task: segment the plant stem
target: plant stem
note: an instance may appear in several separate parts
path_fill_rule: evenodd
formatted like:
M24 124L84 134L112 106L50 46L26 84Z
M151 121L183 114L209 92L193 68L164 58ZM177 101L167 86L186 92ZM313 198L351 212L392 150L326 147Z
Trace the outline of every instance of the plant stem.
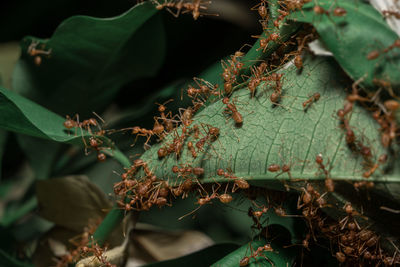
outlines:
M276 30L280 37L280 39L278 42L270 41L266 49L262 49L260 46L260 40L268 38L269 35L273 33L275 29L274 22L279 15L278 8L279 10L279 5L277 0L269 1L269 9L270 17L268 21L268 28L273 30L264 30L263 32L243 58L243 64L244 62L243 71L238 75L240 80L242 76L249 76L251 73L251 66L255 63L253 62L261 61L268 57L281 45L297 32L301 24L299 23L293 22L286 24L286 22L277 30ZM244 80L241 81L244 82Z
M125 216L125 210L122 209L115 205L112 209L106 216L98 227L93 235L95 242L102 246L107 238L108 238L109 234L121 223Z
M93 235L94 240L101 246L103 245L105 241L108 237L111 232L121 223L125 216L125 210L122 209L115 204L111 211L109 212L98 227ZM129 160L120 150L116 148L117 149L111 150L103 150L106 154L112 157L122 165L123 167L128 168L131 164Z

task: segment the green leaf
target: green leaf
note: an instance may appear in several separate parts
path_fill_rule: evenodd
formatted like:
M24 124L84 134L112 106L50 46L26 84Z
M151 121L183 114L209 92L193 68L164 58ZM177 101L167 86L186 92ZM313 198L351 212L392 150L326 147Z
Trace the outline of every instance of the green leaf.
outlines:
M78 130L77 135L75 135L68 133L63 125L65 119L35 103L13 92L0 87L0 128L32 136L59 142L63 142L82 145L82 138L87 138L91 136L89 133ZM122 164L123 166L128 167L130 164L129 160L116 148L112 144L110 140L99 135L99 138L112 148L108 150L103 151L112 156Z
M205 152L199 152L199 156L194 160L185 146L180 159L172 155L162 160L158 159L157 150L170 142L175 135L168 136L164 142L155 145L141 157L155 170L156 175L172 182L178 178L172 171L172 166L182 164L189 164L203 167L205 171L201 182L227 181L217 176L215 171L219 168L231 169L237 177L241 177L256 185L283 188L280 179L289 179L288 174L283 174L277 177L277 173L267 171L269 164L289 164L291 168L291 175L293 179L324 179L322 173L317 174L318 170L315 160L316 155L322 153L326 165L332 167L331 178L338 180L362 180L363 167L361 158L353 154L346 144L344 132L339 125L339 121L336 117L337 110L343 107L344 100L346 95L343 89L347 86L347 80L343 77L334 61L322 58L305 60L305 65L302 75L298 74L294 66L282 71L283 75L283 95L280 103L277 107L271 103L269 97L273 90L272 86L263 84L259 86L256 98L250 98L249 90L240 90L234 93L230 99L235 101L238 109L244 119L243 127L235 127L233 120L224 113L224 104L220 100L210 105L196 115L192 124L203 128L201 136L205 136L206 125L211 125L220 129L220 134L218 139L210 145L204 145ZM370 146L376 158L386 152L380 144L379 127L367 112L355 105L350 122L358 138ZM314 92L319 92L322 97L305 112L302 105ZM398 181L398 175L387 175L380 177L377 172L371 179L382 181ZM194 139L190 136L187 141Z
M38 181L36 189L38 202L41 216L46 219L59 225L77 232L82 232L83 228L88 224L89 220L104 217L111 206L104 193L94 184L90 182L86 176L70 176L62 178Z
M146 2L137 5L125 13L117 17L102 19L85 16L75 16L68 19L61 24L49 40L43 40L31 37L25 38L21 44L23 53L14 73L14 79L13 88L21 93L26 93L36 101L60 114L72 114L79 111L82 116L88 115L94 110L98 111L106 106L122 86L134 80L154 76L159 69L163 62L165 51L164 31L161 19L152 3ZM50 58L42 56L42 63L39 67L33 64L33 58L26 53L31 42L39 42L38 49L51 50Z
M373 78L381 79L391 83L393 88L398 88L400 84L399 74L400 64L399 50L396 48L385 54L381 54L376 60L368 60L367 56L371 51L376 50L381 51L391 45L399 38L397 34L391 30L380 13L370 5L359 1L338 0L333 6L331 0L323 0L322 1L307 3L301 10L292 14L290 18L298 21L310 23L316 28L324 44L333 54L336 60L346 72L353 80L357 80L365 76L364 85L368 87L374 87ZM312 9L317 4L327 10L332 10L337 7L341 7L345 9L347 13L344 17L336 17L332 15L322 15L316 14Z
M28 200L24 201L18 205L18 207L11 209L7 210L6 214L1 218L0 223L1 225L5 227L9 226L16 221L20 219L28 213L32 211L37 205L37 199L34 197L30 197Z
M78 143L78 141L82 137L69 134L68 133L63 125L65 119L41 106L13 92L0 87L0 128L19 133L60 142L74 142Z
M24 135L17 135L17 141L21 148L24 152L28 159L33 170L34 170L36 179L46 179L50 177L51 171L54 165L54 160L61 145L52 141Z
M238 248L238 245L229 243L223 244L218 244L193 253L179 258L150 264L144 265L146 267L158 267L179 266L189 266L193 267L210 266L214 262L223 257L234 250Z
M6 142L8 137L8 133L6 131L2 130L0 130L0 179L1 181L2 173L3 158L6 147ZM1 192L0 194L1 196Z
M272 252L268 252L262 253L267 257L258 257L249 260L250 264L247 266L271 266L271 264L266 258L267 258L274 264L273 266L292 266L297 256L297 251L293 248L283 248L279 245L272 243L271 246L273 250ZM259 247L269 243L264 239L259 239L261 240L256 240L239 248L218 261L211 265L212 267L216 267L220 266L229 267L239 266L240 261L246 256L250 256Z

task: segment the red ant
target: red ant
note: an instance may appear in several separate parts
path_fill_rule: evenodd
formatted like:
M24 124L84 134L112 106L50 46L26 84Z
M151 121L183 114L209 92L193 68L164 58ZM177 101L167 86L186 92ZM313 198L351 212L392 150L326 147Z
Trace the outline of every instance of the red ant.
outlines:
M222 169L218 169L217 171L217 175L220 176L222 176L229 179L233 179L234 181L234 185L232 189L232 192L234 192L238 189L236 188L244 189L248 189L250 186L247 181L242 178L237 177L231 173L227 172L226 172Z
M359 213L353 209L352 205L348 201L343 207L347 215L346 217L342 219L339 223L340 226L341 224L341 230L343 230L347 225L350 230L355 230L355 228L361 229L357 222L356 221L352 216L359 215ZM350 218L351 220L352 218L353 224L349 223ZM353 225L354 223L354 227Z
M166 8L174 17L178 17L180 14L182 9L184 9L183 13L182 14L190 12L192 12L193 18L195 20L196 20L202 15L204 15L200 12L201 8L202 10L206 10L208 8L202 4L209 4L212 2L211 1L193 0L193 3L188 2L184 2L183 0L178 1L180 2L174 1L166 1L162 4L155 0L151 0L156 4L156 9L161 10L161 9ZM175 13L173 13L170 8L174 8L178 11ZM217 16L219 15L217 14L212 14Z
M231 112L232 118L235 122L237 125L241 125L243 123L243 119L242 115L238 112L236 106L234 102L230 103L229 104L229 99L228 97L224 97L222 101L227 107L226 108L224 112L227 113Z
M318 93L314 93L309 99L304 102L303 102L302 106L303 104L303 109L306 110L308 109L313 102L317 102L320 98L320 94Z
M132 134L136 134L138 138L138 136L142 136L147 137L145 144L146 145L150 140L152 136L156 135L160 137L161 137L164 131L164 126L160 124L156 121L155 126L154 124L153 130L150 130L136 126L132 128Z
M394 41L395 42L381 51L375 50L374 50L369 53L368 52L367 59L369 60L373 60L377 58L382 54L384 54L388 52L397 47L398 48L400 48L400 39L398 39Z
M266 71L268 66L267 65L265 62L263 62L258 66L253 66L251 69L252 75L249 80L248 87L251 93L251 97L254 97L256 89L261 82L262 81L264 80L263 75L265 71Z
M92 137L89 138L89 143L91 148L96 151L97 155L97 160L101 162L105 161L106 160L106 156L104 153L100 152L101 148L98 146L101 145L103 143L102 141L92 136ZM85 154L88 155L87 149L85 146Z
M49 58L52 51L52 49L50 49L46 51L41 49L37 49L37 47L39 44L40 43L36 41L32 41L27 50L27 52L29 55L34 57L34 63L38 66L41 64L42 60L41 55L43 55Z
M301 55L303 50L304 50L306 42L308 38L313 38L314 36L314 34L312 33L305 36L301 39L298 39L298 47L296 52L295 53L294 64L296 67L296 68L300 70L303 66L303 61Z
M185 167L180 168L177 166L173 166L172 168L172 172L177 173L179 173L180 176L184 177L189 174L193 174L197 176L198 177L202 176L204 173L204 169L200 167L192 167L188 165Z
M79 122L79 116L80 115L76 114L75 115L72 119L69 115L66 115L66 119L64 123L63 122L63 126L69 130L73 128L80 128L82 133L82 139L83 137L83 133L82 129L84 129L90 133L93 136L92 127L98 127L98 131L94 133L97 135L104 135L105 131L101 129L100 125L96 119L94 118L90 118L81 122ZM93 114L97 116L102 122L103 123L105 123L103 119L97 114L94 111Z
M216 140L219 136L220 131L219 128L214 127L210 127L208 130L207 135L202 138L198 141L196 143L196 147L201 151L202 151L204 146L207 141L212 141Z
M328 192L333 192L334 190L334 184L333 180L329 177L329 171L326 167L323 162L323 159L322 154L318 154L315 160L318 165L319 169L321 169L323 172L325 176L325 186Z
M288 173L289 178L292 179L291 175L290 170L291 169L289 165L285 164L284 164L281 166L277 164L272 164L268 167L268 171L272 172L276 172L280 171L282 172L275 177L277 177L284 173Z
M260 3L259 3L250 9L251 10L257 10L259 14L263 21L264 20L267 18L268 13L266 5L266 0L261 0Z
M368 178L378 169L379 165L385 162L386 162L387 156L388 155L385 154L381 155L378 159L378 163L373 164L370 169L364 172L363 175L364 178Z
M270 252L274 251L271 246L270 244L266 244L263 246L258 247L257 250L253 251L253 250L250 243L249 244L251 250L251 254L250 256L246 256L241 259L239 263L239 266L245 266L249 265L250 261L253 257L255 259L258 257L262 257L266 259L273 267L274 265L274 263L267 257L262 253L266 252Z
M196 150L192 141L189 141L187 145L187 147L191 154L194 159L196 159L197 155L197 154Z
M274 27L279 28L280 24L280 22L284 20L286 16L290 15L288 14L290 13L286 11L281 9L276 10L280 13L280 14L274 22Z
M261 210L253 211L252 209L252 216L256 217L258 219L262 217L262 216L268 212L269 208L270 207L263 205L261 206L257 205L253 200L253 203L256 207L260 209Z
M397 19L400 19L400 13L396 11L387 10L383 10L382 13L385 17L393 16Z
M332 14L333 16L340 17L344 16L348 13L347 12L344 8L338 7L337 7L332 11L328 10L328 11L323 8L320 6L316 5L313 10L316 14L321 15L325 15L329 16Z
M210 95L219 96L220 94L216 89L218 88L218 84L214 85L213 85L207 81L206 80L195 77L193 79L199 87L199 89L195 88L194 87L190 85L187 91L188 96L192 98L196 98L200 95L205 95L203 96L208 97Z
M283 75L282 73L278 74L279 73L272 73L270 76L266 77L266 80L275 82L275 88L273 93L271 94L270 99L273 104L277 104L279 101L281 97L282 93L282 84L281 80Z
M171 111L166 114L165 115L166 107L165 105L170 102L174 100L173 99L169 99L171 100L168 100L162 104L156 103L159 107L158 106L158 110L160 113L160 117L156 117L155 119L161 118L159 119L161 119L167 133L172 131L175 127L174 128L173 120L168 118L168 117L172 117L172 113ZM157 124L157 121L156 122Z
M279 33L271 33L268 37L268 38L263 37L259 36L253 36L251 37L258 38L259 38L260 42L260 47L256 50L261 50L262 48L263 52L265 52L267 48L270 41L276 42L278 41L280 37Z

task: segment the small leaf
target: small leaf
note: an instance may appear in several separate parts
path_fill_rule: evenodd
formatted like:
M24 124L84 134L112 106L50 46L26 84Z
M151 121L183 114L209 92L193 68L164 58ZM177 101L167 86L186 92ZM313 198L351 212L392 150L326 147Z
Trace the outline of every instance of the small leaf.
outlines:
M176 259L159 262L146 265L143 267L153 267L186 266L197 267L206 266L210 266L214 262L223 257L232 251L239 247L235 244L226 243L224 244L217 244L194 253Z
M314 1L303 6L302 10L292 14L289 18L302 22L311 23L317 30L326 47L333 53L336 60L346 72L354 81L366 76L362 83L366 86L371 88L375 86L373 82L373 78L384 80L391 83L393 88L400 88L400 80L398 75L400 68L400 60L398 48L393 49L384 55L383 50L391 45L399 38L397 34L391 30L380 13L371 6L360 1L337 0L332 7L332 1L328 0L315 2ZM331 14L318 15L312 10L316 3L324 9L333 11L337 7L345 8L347 15L340 17L336 17ZM371 60L367 60L367 55L374 50L380 51L380 55L377 59Z
M103 218L111 206L104 193L94 184L90 182L86 176L69 176L56 179L37 181L37 196L41 216L48 220L53 222L57 225L73 230L77 232L82 232L84 227L87 225L90 219Z
M13 79L13 89L20 93L27 94L39 103L60 114L73 114L79 110L81 116L85 116L106 106L122 86L134 80L153 76L163 63L165 51L165 35L161 19L152 3L147 2L136 5L128 11L117 17L103 19L85 16L74 16L62 22L48 41L30 37L25 38L21 44L23 53L14 73ZM34 57L28 56L28 48L33 42L39 42L37 49L51 50L50 57L42 56L42 64L38 66L33 64Z

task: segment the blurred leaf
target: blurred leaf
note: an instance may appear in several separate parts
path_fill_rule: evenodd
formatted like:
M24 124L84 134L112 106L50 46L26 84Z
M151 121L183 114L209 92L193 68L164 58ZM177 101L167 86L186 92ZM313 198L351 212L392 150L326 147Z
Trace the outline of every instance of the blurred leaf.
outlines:
M36 207L37 203L37 199L35 197L31 197L27 200L23 201L22 200L16 208L11 209L7 209L5 213L2 217L0 223L1 225L6 227L9 226L17 220L18 220L30 212Z
M11 42L9 43L4 43L0 44L0 81L1 79L0 85L10 89L11 87L11 78L14 67L17 61L20 56L20 48L18 43L16 42Z
M144 265L146 267L157 267L180 266L189 266L193 267L202 266L210 266L214 262L221 258L237 248L238 248L238 245L229 243L222 244L217 244L185 256L175 259Z
M2 174L3 158L6 146L6 142L8 137L8 133L5 131L0 129L0 182L2 179ZM0 196L2 195L0 190Z
M30 37L25 38L21 45L23 54L14 74L13 88L20 93L26 93L36 101L60 114L73 114L78 111L83 116L87 116L94 110L98 111L108 105L120 88L128 82L142 78L154 76L162 64L165 52L164 30L160 16L156 16L157 10L152 3L147 2L137 5L122 15L112 18L102 19L84 16L75 16L68 19L61 24L49 40L41 40ZM42 57L42 63L39 67L33 64L33 58L27 54L28 46L33 42L39 42L38 49L51 50L50 58Z
M89 2L76 0L60 0L56 2L49 0L42 0L34 2L27 0L21 0L17 2L11 1L4 2L0 11L0 24L8 26L0 28L0 42L12 40L20 40L25 34L32 34L42 36L49 36L61 22L72 15L86 15L103 17L107 17L119 14L132 6L132 2L128 2L123 0L115 0L111 6L107 0L98 0L95 5Z
M38 244L34 252L32 259L34 264L38 267L42 267L55 266L56 261L55 260L55 256L50 246L50 240L54 240L63 244L69 249L73 247L69 240L80 235L83 232L78 232L58 226L54 226L54 227L41 236L38 241Z
M103 218L111 207L110 203L103 192L94 184L90 182L86 176L69 176L69 177L47 180L42 180L37 182L37 195L39 206L39 212L42 217L58 225L78 232L82 232L85 225L87 225L90 219Z
M11 227L11 231L16 239L17 241L27 243L30 241L33 241L39 238L46 232L50 230L54 225L53 223L48 221L44 219L35 213L33 212L28 214L27 214L21 219L17 222ZM36 203L36 198L35 201Z
M13 257L2 250L0 248L0 266L15 267L34 267L34 265L32 263L26 262L21 261Z
M33 197L31 192L29 191L32 186L34 179L34 175L30 167L26 163L19 168L17 173L5 181L0 184L0 194L1 198L0 207L0 226L7 227L14 223L15 221L20 219L35 208L36 204L36 199Z
M271 85L261 84L258 89L258 95L254 98L250 98L249 90L237 90L230 99L234 102L245 120L241 128L235 127L232 119L224 113L225 105L220 101L211 104L195 116L192 125L203 125L202 136L206 135L207 125L218 127L220 132L219 138L210 145L205 144L204 152L200 152L197 158L193 159L185 145L179 160L173 155L163 160L158 159L157 150L170 142L175 135L169 135L162 143L153 145L151 149L145 152L142 157L154 169L157 176L172 182L178 177L172 171L172 166L182 164L203 167L205 171L201 182L228 181L216 175L217 168L231 169L236 176L244 178L254 185L283 189L283 184L281 180L289 180L288 174L281 174L277 180L277 173L267 171L269 164L289 164L291 168L290 174L293 179L324 179L322 173L316 175L318 169L314 158L321 152L326 163L333 167L330 174L333 179L340 180L362 180L363 167L362 158L355 156L346 145L344 131L340 129L338 120L335 116L337 110L342 107L346 96L344 89L348 81L341 74L338 67L332 60L321 58L314 60L306 60L302 75L297 74L297 69L293 66L283 71L283 95L279 105L274 107L268 98L273 89ZM353 111L350 123L357 136L370 146L376 157L386 152L379 142L380 137L377 123L369 116L368 112L356 106ZM322 97L305 112L302 105L314 92L319 92ZM377 172L370 180L389 181L398 181L400 177L394 174L380 178ZM193 140L192 136L188 137L187 141Z
M366 55L375 50L381 51L394 43L399 37L386 23L383 16L374 8L370 5L359 1L337 0L332 7L332 1L328 0L317 1L305 4L301 11L298 11L291 15L291 18L303 22L311 23L317 30L327 48L333 53L335 58L348 75L354 80L358 80L366 75L363 84L369 87L374 87L373 80L375 78L384 80L390 82L393 88L400 88L400 83L399 74L400 68L400 57L399 50L396 48L385 54L381 54L376 60L368 60ZM328 15L319 15L314 12L313 7L317 4L327 10L333 11L337 6L345 9L347 13L344 17L336 17L332 14Z
M169 231L155 228L151 229L143 230L138 227L135 231L134 240L145 252L142 253L152 256L155 260L160 261L176 258L197 251L213 244L213 241L203 233L196 231L187 230L185 231Z
M17 135L17 140L21 148L24 152L28 159L32 168L35 173L36 179L45 179L49 178L52 169L54 164L54 160L61 145L52 141L24 135Z
M237 249L211 265L213 267L221 266L228 267L233 267L239 266L240 261L246 256L250 256L254 252L256 251L258 247L263 246L269 243L264 239L256 240ZM267 252L263 253L274 265L273 266L293 266L295 260L297 256L297 251L293 248L283 248L279 245L275 244L272 241L271 246L273 250L272 252ZM250 259L250 264L245 266L271 266L271 263L263 257L258 257L255 259Z

